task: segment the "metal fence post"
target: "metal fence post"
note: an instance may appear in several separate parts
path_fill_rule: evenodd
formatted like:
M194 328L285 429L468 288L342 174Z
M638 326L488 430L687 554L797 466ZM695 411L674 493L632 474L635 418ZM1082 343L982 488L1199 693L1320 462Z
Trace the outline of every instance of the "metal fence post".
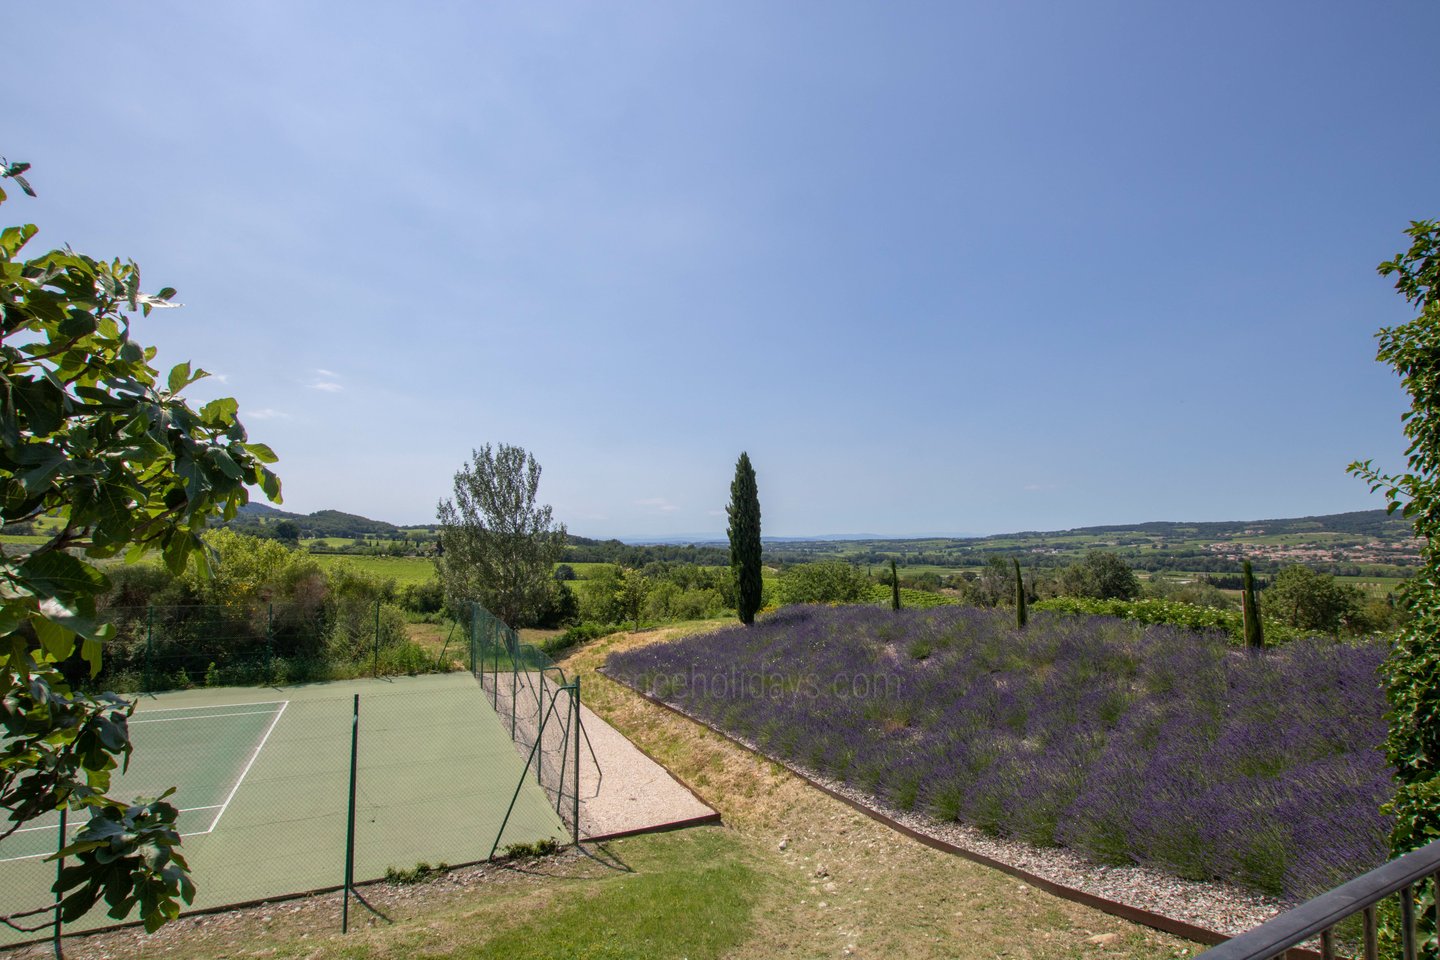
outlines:
M63 960L62 943L62 895L57 891L54 910L53 950L57 960ZM57 852L66 846L67 821L68 807L62 806L60 810L57 846ZM65 866L65 858L58 858L56 869L56 882L58 888Z
M358 748L358 717L360 696L357 692L354 697L350 767L344 883L344 890L342 902L342 933L348 933L348 903L353 883L356 792Z
M375 606L374 629L374 652L372 666L372 677L378 677L378 659L380 640L381 601L377 598Z
M581 733L580 694L580 678L577 672L573 680L573 691L572 695L574 718L573 725L575 733L574 740L574 795L572 832L573 842L578 848L580 836L579 805L580 801L580 739Z
M264 682L269 683L272 673L273 623L273 603L268 603L267 608L266 642L264 668Z

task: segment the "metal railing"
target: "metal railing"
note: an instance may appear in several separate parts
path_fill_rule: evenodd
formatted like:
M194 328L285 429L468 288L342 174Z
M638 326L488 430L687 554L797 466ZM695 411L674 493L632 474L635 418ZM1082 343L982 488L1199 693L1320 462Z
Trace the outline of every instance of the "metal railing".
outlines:
M1274 918L1199 955L1196 960L1268 960L1285 957L1287 951L1318 937L1321 957L1327 960L1342 954L1335 927L1358 914L1361 919L1360 944L1365 960L1379 960L1381 944L1379 906L1386 897L1399 894L1399 947L1402 960L1416 960L1420 949L1418 928L1417 886L1428 879L1431 891L1440 875L1440 839L1410 852ZM1434 928L1436 917L1433 904L1427 912Z

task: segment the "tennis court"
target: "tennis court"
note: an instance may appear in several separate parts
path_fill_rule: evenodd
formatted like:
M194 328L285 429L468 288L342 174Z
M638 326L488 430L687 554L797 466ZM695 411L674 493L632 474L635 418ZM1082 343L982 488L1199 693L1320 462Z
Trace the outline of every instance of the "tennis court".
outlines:
M356 881L381 878L387 867L412 867L419 861L463 863L488 857L517 785L521 785L499 845L569 835L543 791L523 773L525 764L472 674L458 673L272 688L214 688L145 695L131 721L135 756L111 796L155 795L174 785L185 854L198 887L195 910L341 885L344 874L353 697L360 694L355 863ZM33 823L0 843L0 910L8 912L46 904L56 865L43 859L56 849L58 821ZM112 923L99 908L67 930ZM3 943L29 938L7 932Z

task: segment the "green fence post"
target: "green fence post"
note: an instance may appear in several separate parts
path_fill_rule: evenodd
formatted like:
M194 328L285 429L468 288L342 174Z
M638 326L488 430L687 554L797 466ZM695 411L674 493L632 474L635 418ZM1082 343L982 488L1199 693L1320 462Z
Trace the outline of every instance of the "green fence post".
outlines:
M580 793L580 747L581 725L580 702L580 678L578 674L573 678L573 701L575 738L574 739L574 796L572 834L574 845L579 847L580 829L579 813Z
M57 891L54 910L53 935L53 948L55 956L59 958L63 957L61 944L62 932L62 897ZM57 846L57 852L65 847L66 841L68 807L61 806L60 813ZM65 868L65 859L60 857L57 861L56 874L56 884L57 890Z
M378 677L378 658L380 639L381 601L377 598L375 606L374 631L374 657L372 665L372 677Z
M350 767L344 883L342 906L342 934L348 932L348 902L353 882L356 791L358 747L358 716L360 695L356 693L353 700L352 737Z
M152 664L153 622L153 604L147 606L147 620L144 675L144 684L147 691L153 689L151 674Z
M269 683L271 678L273 642L273 602L267 605L267 618L266 641L264 668L264 682Z

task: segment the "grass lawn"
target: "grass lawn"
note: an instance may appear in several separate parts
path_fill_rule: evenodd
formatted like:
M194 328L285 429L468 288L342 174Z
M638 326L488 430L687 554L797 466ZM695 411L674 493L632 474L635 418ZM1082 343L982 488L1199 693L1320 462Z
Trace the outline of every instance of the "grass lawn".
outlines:
M561 665L579 673L587 704L682 778L723 815L726 824L610 842L583 856L490 870L479 880L366 890L385 918L352 906L352 934L338 934L339 898L329 897L251 909L200 923L185 920L149 939L130 932L68 943L71 959L166 957L208 960L245 955L313 960L475 960L492 957L643 958L902 957L926 960L945 958L1175 958L1199 951L1196 945L1039 892L1012 878L905 838L689 721L663 710L594 672L610 651L667 640L730 621L713 621L602 638L578 649ZM16 960L51 956L39 947ZM1102 948L1091 938L1115 934Z
M383 579L394 579L398 587L426 582L435 576L435 562L428 558L330 554L314 554L313 558L326 568L342 565L348 565Z

